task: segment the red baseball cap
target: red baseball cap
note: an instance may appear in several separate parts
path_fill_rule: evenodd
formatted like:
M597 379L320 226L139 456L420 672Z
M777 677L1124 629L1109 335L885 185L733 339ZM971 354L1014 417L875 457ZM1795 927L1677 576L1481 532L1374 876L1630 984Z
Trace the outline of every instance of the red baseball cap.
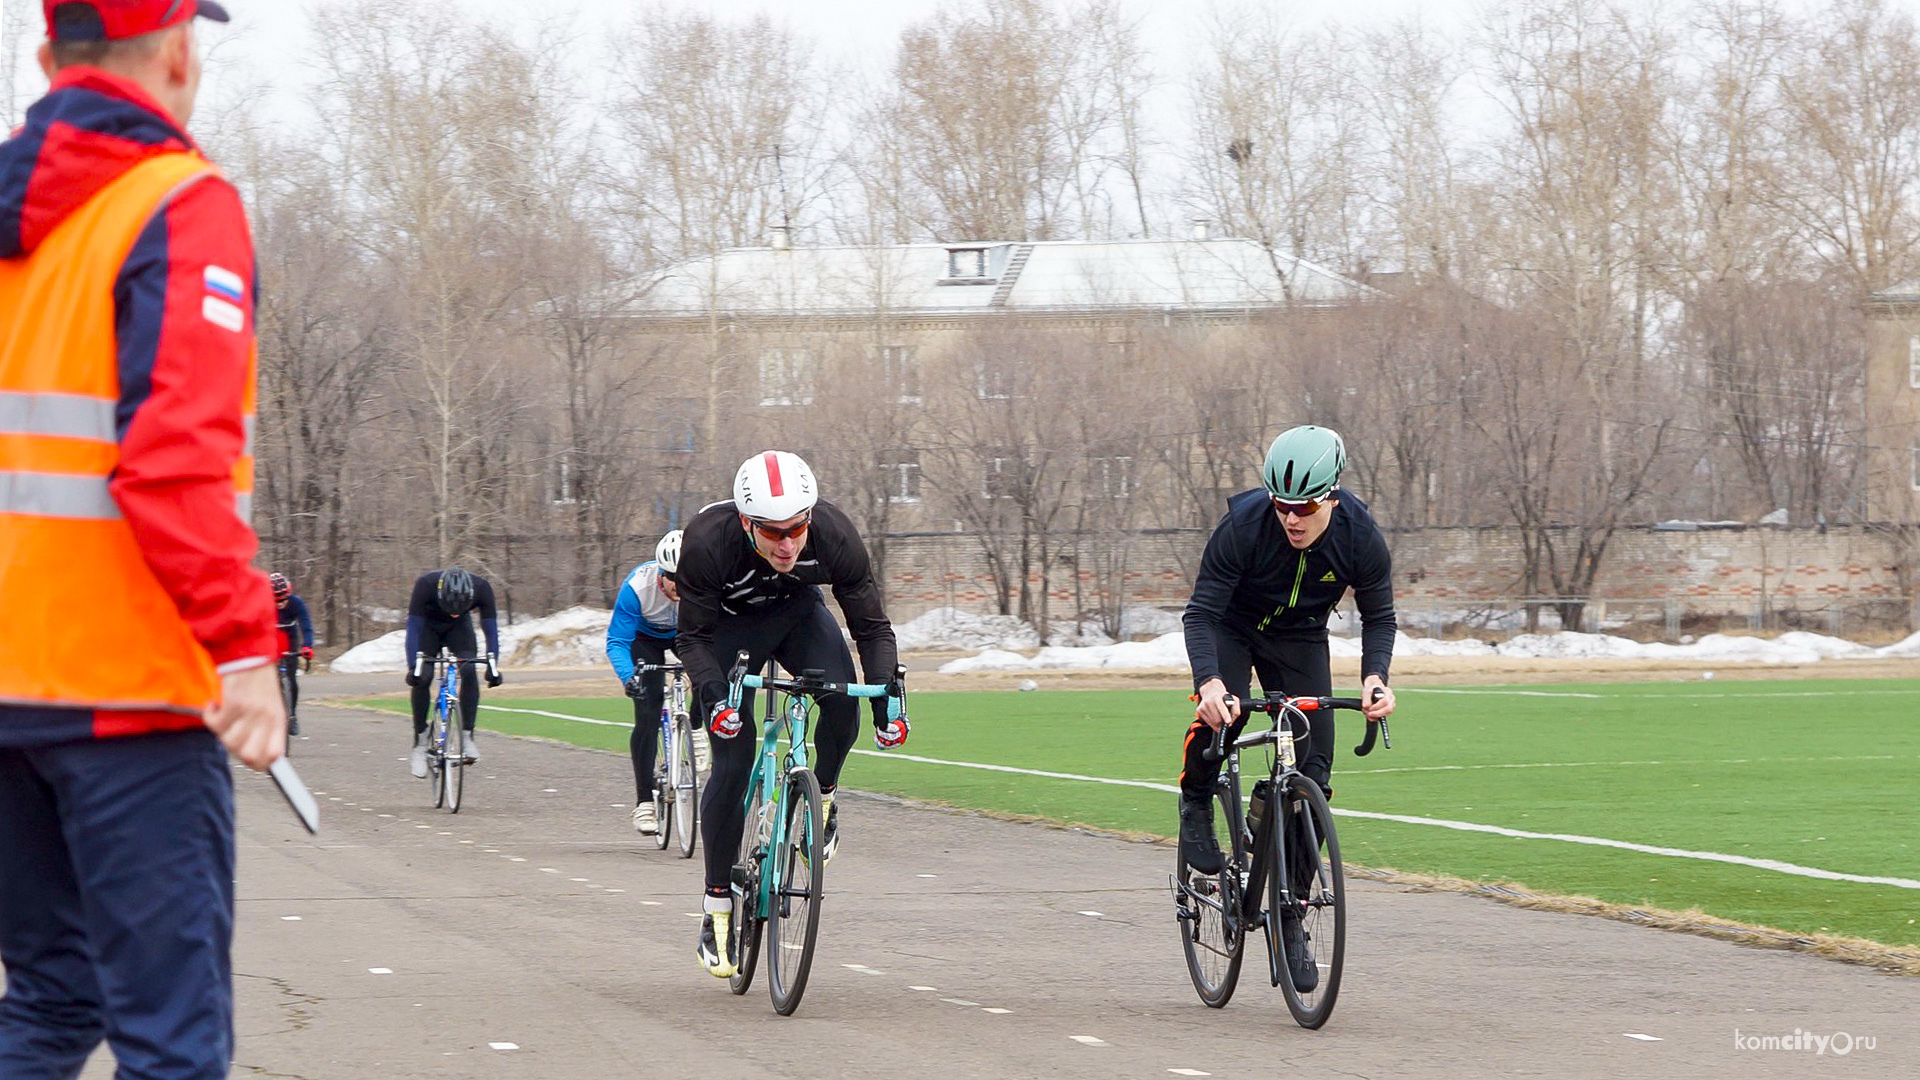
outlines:
M224 23L231 19L222 5L211 0L42 0L49 39L60 41L97 41L130 38L166 29L197 16Z

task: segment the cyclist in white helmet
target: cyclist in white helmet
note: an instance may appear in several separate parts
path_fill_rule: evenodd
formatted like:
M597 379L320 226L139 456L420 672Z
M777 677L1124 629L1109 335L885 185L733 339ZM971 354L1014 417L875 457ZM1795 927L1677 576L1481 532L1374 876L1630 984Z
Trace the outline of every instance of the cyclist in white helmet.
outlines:
M1180 846L1189 866L1203 873L1218 873L1224 859L1214 833L1212 790L1221 765L1203 757L1214 730L1225 724L1236 738L1246 719L1232 699L1246 698L1255 672L1265 693L1326 697L1333 692L1326 617L1350 588L1363 623L1363 695L1367 716L1378 720L1394 712L1394 695L1386 685L1396 631L1389 550L1365 503L1337 485L1347 462L1343 439L1331 429L1309 425L1288 429L1273 441L1262 468L1264 486L1235 495L1207 544L1183 620L1198 709L1186 736L1181 776ZM1335 735L1332 712L1316 713L1301 770L1331 795L1330 776ZM1293 939L1304 931L1296 913L1282 910L1280 931L1289 938L1287 956L1302 959L1289 970L1296 989L1307 993L1319 982L1311 952Z
M656 760L659 740L659 717L664 696L664 678L658 670L644 676L635 671L640 664L663 664L666 651L673 645L677 624L678 594L674 579L680 557L683 533L674 529L657 543L654 558L637 566L624 578L606 636L605 651L628 696L634 700L635 725L629 742L636 786L636 804L630 818L635 831L652 836L658 829L653 803Z
M740 959L732 954L730 876L743 830L743 803L756 745L750 690L738 711L727 707L727 672L742 649L756 669L771 657L789 671L822 670L828 682L856 681L850 652L818 589L830 585L859 651L866 682L883 684L895 678L896 643L864 541L846 513L819 496L813 472L796 454L768 450L744 461L735 478L733 500L706 507L688 524L678 575L681 603L676 647L711 733L712 772L701 803L707 911L696 952L704 969L718 978L735 974ZM825 851L829 860L838 846L837 809L831 795L856 739L858 702L840 695L820 701L814 766L826 798ZM884 749L903 745L910 730L906 716L889 721L884 700L874 700L875 743Z

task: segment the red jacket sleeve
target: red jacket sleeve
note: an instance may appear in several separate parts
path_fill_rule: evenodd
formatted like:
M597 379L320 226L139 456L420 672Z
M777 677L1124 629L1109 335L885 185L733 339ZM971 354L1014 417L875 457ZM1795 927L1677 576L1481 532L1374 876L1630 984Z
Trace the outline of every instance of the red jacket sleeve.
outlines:
M121 458L110 488L153 572L216 664L226 671L269 659L276 651L274 606L265 575L251 567L258 540L237 504L233 470L250 447L245 409L253 396L255 269L248 226L238 194L226 181L208 177L176 195L145 229L124 263L115 291L121 394L117 414Z

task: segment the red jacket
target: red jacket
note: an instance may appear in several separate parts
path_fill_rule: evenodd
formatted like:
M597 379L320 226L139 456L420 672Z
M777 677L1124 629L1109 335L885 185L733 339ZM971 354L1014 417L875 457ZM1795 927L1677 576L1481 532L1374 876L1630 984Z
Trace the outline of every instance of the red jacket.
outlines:
M254 258L238 192L223 179L211 178L186 188L154 214L122 264L113 289L120 396L114 416L119 458L109 488L148 565L196 639L222 673L264 663L276 652L274 607L264 575L250 567L258 542L236 504L233 469L251 438L233 404L249 394L253 346ZM84 66L59 72L48 95L30 109L25 127L0 146L0 259L22 258L102 189L154 154L195 148L163 108L133 82ZM136 714L0 705L0 746L188 726L179 714ZM102 642L102 649L140 649L138 628L130 627L126 640ZM0 604L0 618L20 616Z

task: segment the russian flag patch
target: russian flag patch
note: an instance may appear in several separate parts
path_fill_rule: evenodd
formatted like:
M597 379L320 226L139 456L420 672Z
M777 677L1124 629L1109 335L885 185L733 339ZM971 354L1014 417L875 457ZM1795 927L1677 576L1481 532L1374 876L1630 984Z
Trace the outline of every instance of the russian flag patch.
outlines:
M241 308L217 296L203 297L202 313L207 322L233 333L243 332L245 325L245 314Z
M237 273L218 266L209 265L205 270L204 277L205 286L208 292L237 304L243 302L245 295L245 282Z

